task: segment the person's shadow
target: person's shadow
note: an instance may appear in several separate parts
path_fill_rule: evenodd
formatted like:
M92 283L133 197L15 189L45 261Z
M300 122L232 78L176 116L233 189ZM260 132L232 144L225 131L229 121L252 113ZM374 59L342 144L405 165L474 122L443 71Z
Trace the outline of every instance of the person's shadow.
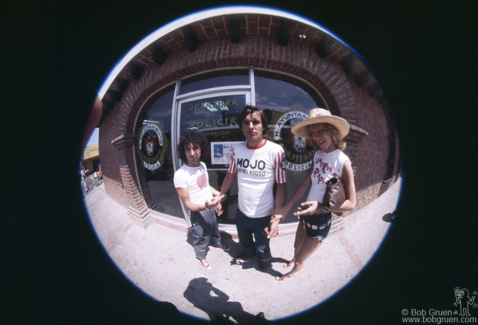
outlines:
M189 284L183 295L189 301L197 308L206 312L212 322L223 324L234 324L234 321L240 324L261 323L269 322L264 317L263 313L259 313L258 315L254 315L245 311L240 302L229 301L229 296L222 291L216 288L203 277L192 279Z
M238 261L236 257L244 251L241 245L233 240L229 238L222 238L220 242L224 243L230 247L230 251L224 252L231 257L230 266L240 266L243 270L250 269L259 269L260 262L259 258L257 254L253 257L251 257L246 260L242 261ZM192 227L188 230L186 242L193 247L193 240L194 240L192 232L195 231ZM279 276L283 274L275 270L270 266L264 273L270 274L272 276ZM280 257L272 257L271 263L284 263L289 261L285 259Z
M393 223L395 221L394 216L396 215L396 211L393 211L395 212L385 214L382 218L382 220L389 223Z

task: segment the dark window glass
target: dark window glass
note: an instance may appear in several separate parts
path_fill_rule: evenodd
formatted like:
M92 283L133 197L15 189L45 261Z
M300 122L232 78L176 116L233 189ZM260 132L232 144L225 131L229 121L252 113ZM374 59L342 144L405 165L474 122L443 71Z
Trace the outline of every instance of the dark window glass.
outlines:
M318 107L322 108L326 108L322 99L315 90L305 83L286 75L266 71L256 70L255 75L256 106L262 109L269 109L275 111L282 112L298 110L308 113L310 109Z
M137 131L137 141L136 145L140 161L138 165L140 164L139 170L144 174L151 196L153 202L156 202L159 206L158 210L163 213L182 218L184 217L180 204L179 198L175 189L173 181L174 174L172 149L171 144L171 122L174 88L171 86L157 94L160 98L155 99L153 103L144 115L141 113L142 122L137 123L141 126Z
M191 130L196 130L205 134L211 145L211 155L205 162L208 168L225 169L229 167L225 162L229 158L230 151L227 142L236 142L245 141L245 137L238 125L238 117L245 105L246 100L245 95L227 95L225 96L217 96L181 103L181 110L180 131Z
M298 80L288 76L276 73L265 71L255 71L255 92L256 106L263 110L269 118L270 122L265 138L281 145L284 149L286 155L287 167L287 200L289 200L300 185L304 179L310 167L315 152L312 146L308 145L307 141L303 138L298 137L291 133L291 128L297 123L307 117L310 110L317 107L326 108L325 104L317 92L308 85ZM298 218L293 216L293 212L298 210L293 208L289 213L284 222L296 222ZM306 200L307 194L299 201L298 205Z
M246 95L232 95L216 96L218 95L182 103L180 109L180 131L191 130L195 130L205 134L210 144L210 156L203 162L207 164L210 185L219 190L226 175L233 148L235 143L246 141L242 131L238 125L238 117L246 103ZM235 180L228 193L228 197L226 201L222 203L224 213L218 217L218 222L233 224L235 221L235 217L237 209L237 182Z
M195 76L182 80L179 94L181 95L187 93L205 89L228 86L245 85L249 85L249 71L240 69L230 69L226 70L223 70L202 74Z

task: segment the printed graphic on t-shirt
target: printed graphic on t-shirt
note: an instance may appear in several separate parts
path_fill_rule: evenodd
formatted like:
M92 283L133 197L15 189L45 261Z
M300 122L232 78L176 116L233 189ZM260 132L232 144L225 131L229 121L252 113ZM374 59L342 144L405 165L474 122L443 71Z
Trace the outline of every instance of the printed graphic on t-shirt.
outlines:
M338 177L338 176L331 167L328 163L323 162L322 158L318 158L313 162L315 163L314 167L315 167L313 174L313 178L317 178L317 184L323 183L324 185L328 179L324 179L326 178L322 176L322 174L326 174L327 170L333 174L333 177Z
M258 176L266 176L266 172L264 170L266 167L266 162L263 160L251 160L242 158L238 158L237 161L237 167L238 173L249 174L247 175Z
M284 151L278 146L272 143L267 142L264 146L254 151L250 150L252 148L247 148L242 144L236 146L232 154L231 164L229 167L229 172L233 173L237 173L239 177L246 176L258 180L260 184L264 184L275 181L279 184L286 183L286 173L282 163L285 159Z
M199 188L202 189L207 185L207 176L204 174L203 174L197 178L196 182Z

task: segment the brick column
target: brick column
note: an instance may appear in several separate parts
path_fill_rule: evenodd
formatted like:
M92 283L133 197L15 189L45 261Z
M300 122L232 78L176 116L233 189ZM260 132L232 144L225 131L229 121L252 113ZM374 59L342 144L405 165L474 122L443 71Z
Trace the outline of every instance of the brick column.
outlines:
M128 216L132 218L133 222L141 227L145 228L151 223L151 218L148 207L141 194L139 186L136 181L137 177L134 176L134 159L133 157L134 153L133 151L134 135L121 135L112 141L116 148L122 153L120 159L120 174L128 209Z

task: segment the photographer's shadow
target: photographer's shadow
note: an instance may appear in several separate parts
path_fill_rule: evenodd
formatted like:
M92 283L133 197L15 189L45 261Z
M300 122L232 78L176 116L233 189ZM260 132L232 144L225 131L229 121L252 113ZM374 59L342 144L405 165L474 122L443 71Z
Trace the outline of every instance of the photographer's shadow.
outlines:
M396 211L391 212L393 213L388 213L383 216L382 219L384 221L388 223L394 223L396 214Z
M242 324L262 322L268 322L263 317L262 312L256 316L243 310L241 303L233 301L229 301L229 296L222 291L216 288L203 277L192 279L183 295L189 301L197 308L207 313L211 321L218 323L231 324L235 322Z

